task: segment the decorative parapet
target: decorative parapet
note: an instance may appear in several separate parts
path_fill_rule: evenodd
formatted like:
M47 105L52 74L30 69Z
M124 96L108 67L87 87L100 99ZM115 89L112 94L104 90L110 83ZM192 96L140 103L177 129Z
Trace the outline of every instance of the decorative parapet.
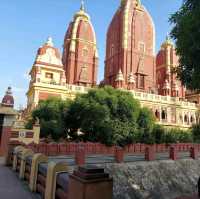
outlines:
M189 108L198 109L197 105L194 103L189 102L181 100L179 98L167 96L163 96L154 94L144 93L145 92L129 91L133 94L134 98L138 99L139 101L143 101L154 102L162 104L167 104L177 106L181 106L183 108Z

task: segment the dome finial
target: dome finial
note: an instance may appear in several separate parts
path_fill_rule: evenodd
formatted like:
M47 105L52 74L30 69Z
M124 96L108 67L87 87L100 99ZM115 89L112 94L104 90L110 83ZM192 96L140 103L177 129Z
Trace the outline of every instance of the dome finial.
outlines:
M85 5L84 0L81 0L81 5L80 10L84 11L85 9Z
M54 46L52 37L49 36L47 39L46 45L53 47Z
M166 41L169 41L170 40L170 36L168 31L166 37Z

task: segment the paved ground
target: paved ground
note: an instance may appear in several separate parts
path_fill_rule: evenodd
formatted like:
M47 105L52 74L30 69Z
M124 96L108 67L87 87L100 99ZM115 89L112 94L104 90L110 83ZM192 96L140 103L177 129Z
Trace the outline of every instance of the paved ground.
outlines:
M4 159L0 158L0 199L35 199L39 198L37 197L29 191L27 185L23 184L12 170L2 165L3 160Z
M200 199L200 197L196 196L198 195L192 195L194 196L186 197L180 197L176 199Z
M38 199L39 197L34 194L31 193L28 188L27 185L20 181L17 175L9 168L3 166L3 164L4 160L0 157L0 199ZM114 157L110 156L100 156L94 155L96 156L88 156L86 162L89 164L93 164L97 162L100 163L106 162L109 163L114 161ZM69 155L67 159L66 156L61 156L56 158L54 157L49 157L51 161L52 160L57 161L61 161L65 160L66 161L72 165L74 165L74 156L70 157ZM125 158L126 162L133 161L143 161L144 157L140 154L135 155L137 156L129 155ZM180 197L176 199L200 199L197 195L192 195L194 196L186 197ZM156 159L160 159L160 160L164 159L168 159L167 154L159 154ZM189 155L184 153L180 156L183 158Z

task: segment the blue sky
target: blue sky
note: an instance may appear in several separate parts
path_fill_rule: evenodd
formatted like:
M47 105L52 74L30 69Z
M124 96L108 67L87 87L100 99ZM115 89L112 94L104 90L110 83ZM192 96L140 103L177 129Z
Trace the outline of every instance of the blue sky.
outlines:
M0 100L4 94L7 87L12 85L15 98L16 108L26 105L26 98L25 94L28 87L28 73L34 61L37 49L45 42L48 36L52 36L56 46L62 50L63 39L69 23L72 19L74 14L80 8L80 0L2 0L0 7L0 22L1 26L0 35L0 67L1 71L0 76ZM120 0L85 0L86 11L90 14L96 33L100 57L99 81L103 78L105 50L106 32L113 15L120 3ZM169 0L165 1L161 0L142 0L142 2L149 11L153 18L156 28L156 49L157 51L171 28L168 22L169 16L181 6L182 0Z

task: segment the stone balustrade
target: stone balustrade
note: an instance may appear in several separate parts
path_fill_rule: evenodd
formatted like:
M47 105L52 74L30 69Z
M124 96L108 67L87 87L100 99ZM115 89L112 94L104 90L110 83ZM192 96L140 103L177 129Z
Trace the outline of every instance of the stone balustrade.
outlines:
M167 104L180 106L184 108L188 108L191 107L195 109L197 108L197 105L194 103L193 103L186 101L180 100L179 98L175 97L168 96L164 96L153 94L141 92L133 91L129 91L133 94L134 98L139 99L137 100L142 101L157 102L161 104L166 104L167 102Z

